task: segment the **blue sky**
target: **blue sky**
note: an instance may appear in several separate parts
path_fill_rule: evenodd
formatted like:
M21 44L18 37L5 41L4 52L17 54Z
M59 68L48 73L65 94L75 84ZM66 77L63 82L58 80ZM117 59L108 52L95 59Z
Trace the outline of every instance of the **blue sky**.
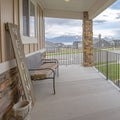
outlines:
M93 36L96 37L100 34L103 36L101 37L107 37L116 39L120 39L120 0L117 0L113 5L108 8L93 20ZM82 21L80 20L66 19L50 18L46 18L45 23L46 24L45 28L46 32L44 33L46 33L46 37L49 38L55 37L63 35L82 35Z

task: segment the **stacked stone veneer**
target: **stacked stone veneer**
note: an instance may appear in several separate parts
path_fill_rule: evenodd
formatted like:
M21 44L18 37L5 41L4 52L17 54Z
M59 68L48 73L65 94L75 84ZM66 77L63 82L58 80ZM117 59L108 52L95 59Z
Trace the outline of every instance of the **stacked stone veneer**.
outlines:
M89 66L93 66L93 32L92 28L93 28L92 20L89 20L89 17L88 12L84 12L83 15L83 65L89 67Z

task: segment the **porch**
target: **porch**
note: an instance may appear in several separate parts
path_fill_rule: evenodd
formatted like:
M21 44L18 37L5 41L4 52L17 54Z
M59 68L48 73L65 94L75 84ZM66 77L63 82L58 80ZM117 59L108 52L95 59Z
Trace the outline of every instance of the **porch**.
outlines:
M84 66L88 66L89 68L85 68L79 65L67 66L61 66L59 78L56 79L56 95L52 95L52 86L51 81L41 81L34 83L34 88L36 99L35 105L31 114L31 120L85 120L89 119L93 120L100 119L105 120L109 119L110 120L119 120L120 116L119 114L120 94L116 89L97 73L93 68L89 67L90 66L93 66L93 19L111 5L118 0L102 0L98 1L94 0L69 0L65 1L57 0L52 0L52 2L49 0L1 0L0 3L0 52L0 108L0 120L5 120L5 118L9 117L14 104L18 102L21 97L23 101L25 97L26 97L28 101L30 97L27 98L31 94L25 94L24 87L25 89L25 84L22 84L22 78L18 69L16 62L13 48L9 34L6 34L5 27L5 23L9 22L18 25L24 49L25 55L32 55L39 51L42 51L42 58L46 58L45 43L45 17L59 18L76 19L83 20L82 31L83 56L82 61ZM68 62L74 62L74 58ZM67 56L64 61L71 55L67 55ZM24 68L23 64L20 65ZM28 82L26 78L25 75L26 82ZM29 93L32 90L28 90ZM78 63L79 56L77 60Z
M60 75L56 80L56 95L52 95L52 85L50 80L41 81L33 83L34 87L34 90L36 98L36 103L31 113L31 120L83 120L119 120L120 116L119 112L120 110L120 94L118 90L109 82L102 76L92 67L84 67L80 65L71 65L67 66L60 66Z

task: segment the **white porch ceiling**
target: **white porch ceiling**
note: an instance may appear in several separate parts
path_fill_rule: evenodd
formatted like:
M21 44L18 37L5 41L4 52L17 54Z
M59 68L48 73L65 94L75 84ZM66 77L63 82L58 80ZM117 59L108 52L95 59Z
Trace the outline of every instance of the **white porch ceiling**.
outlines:
M89 15L89 18L92 19L98 15L113 3L117 0L70 0L67 2L64 0L39 0L44 10L44 15L47 17L65 18L80 19L84 18L83 17L83 13L84 11L88 11Z

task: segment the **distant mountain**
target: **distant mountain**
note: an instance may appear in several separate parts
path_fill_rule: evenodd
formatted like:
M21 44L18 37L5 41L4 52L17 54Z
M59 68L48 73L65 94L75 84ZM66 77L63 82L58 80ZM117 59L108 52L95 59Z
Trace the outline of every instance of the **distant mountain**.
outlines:
M69 42L67 43L77 41L82 41L82 37L77 35L78 36L74 36L64 35L65 36L61 36L48 39L47 37L46 41L49 41L55 43L66 43Z
M65 36L61 36L52 38L46 38L46 41L49 41L53 43L73 43L75 41L82 41L82 36L76 35L63 35ZM99 41L99 38L97 37L93 37L93 42L94 44ZM103 37L105 38L101 38L107 41L111 41L112 39L112 37Z
M57 47L55 43L48 41L45 42L46 47L50 47L48 48L52 47L55 48L53 47Z

